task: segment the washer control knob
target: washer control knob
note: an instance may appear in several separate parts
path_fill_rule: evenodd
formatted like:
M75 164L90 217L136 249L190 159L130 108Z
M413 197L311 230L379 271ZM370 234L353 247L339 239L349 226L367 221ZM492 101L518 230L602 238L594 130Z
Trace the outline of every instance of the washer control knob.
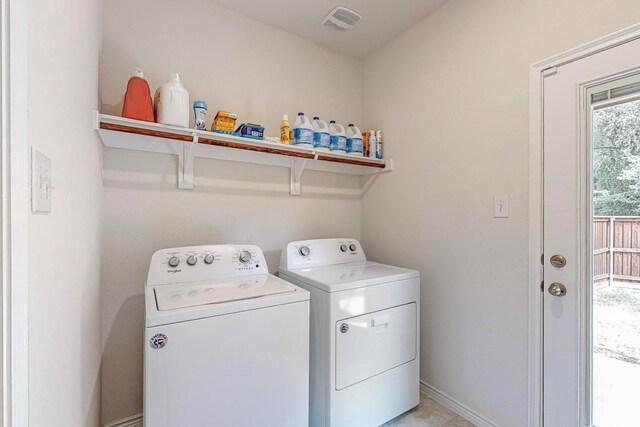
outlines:
M346 252L348 248L347 247L347 246L343 244L340 246L340 250L343 252Z
M305 257L309 255L310 254L310 250L308 246L303 246L299 248L299 254Z
M214 260L214 256L211 254L207 254L204 259L204 262L207 264L212 264Z
M193 255L190 255L187 260L187 264L191 266L195 265L197 262L197 257Z
M350 244L349 247L350 251L352 251L352 252L356 251L356 245L354 244Z
M245 263L247 263L251 261L251 253L248 251L244 250L240 253L239 258L240 262Z
M177 267L179 265L180 261L178 257L174 256L173 256L169 259L168 264L169 266L173 268Z

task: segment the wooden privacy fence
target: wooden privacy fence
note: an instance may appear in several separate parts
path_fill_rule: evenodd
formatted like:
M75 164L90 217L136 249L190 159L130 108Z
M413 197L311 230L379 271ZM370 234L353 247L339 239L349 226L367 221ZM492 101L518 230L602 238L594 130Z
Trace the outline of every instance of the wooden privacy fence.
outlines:
M593 232L593 243L594 253L593 264L594 284L611 284L615 282L621 282L628 286L640 286L640 217L625 216L623 217L594 217Z

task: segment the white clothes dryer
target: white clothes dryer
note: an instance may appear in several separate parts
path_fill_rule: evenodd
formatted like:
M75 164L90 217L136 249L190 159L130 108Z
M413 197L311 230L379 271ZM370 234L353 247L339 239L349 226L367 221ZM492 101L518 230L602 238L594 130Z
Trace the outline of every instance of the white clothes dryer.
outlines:
M282 251L279 273L280 277L311 292L310 397L310 427L374 427L384 423L419 404L419 322L420 304L419 297L420 277L418 271L385 265L368 261L358 240L345 238L298 241L289 243Z
M192 427L229 426L248 427L281 426L298 427L308 425L309 301L309 293L268 273L267 265L260 247L251 245L212 245L164 249L156 252L152 257L145 289L146 315L144 354L144 424L148 427Z

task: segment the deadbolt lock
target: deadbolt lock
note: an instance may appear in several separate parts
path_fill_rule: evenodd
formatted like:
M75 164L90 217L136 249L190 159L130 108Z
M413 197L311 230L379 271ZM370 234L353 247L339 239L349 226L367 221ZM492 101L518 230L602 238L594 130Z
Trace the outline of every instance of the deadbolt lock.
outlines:
M566 259L564 256L560 255L554 255L550 258L550 262L553 267L558 268L562 268L566 266Z

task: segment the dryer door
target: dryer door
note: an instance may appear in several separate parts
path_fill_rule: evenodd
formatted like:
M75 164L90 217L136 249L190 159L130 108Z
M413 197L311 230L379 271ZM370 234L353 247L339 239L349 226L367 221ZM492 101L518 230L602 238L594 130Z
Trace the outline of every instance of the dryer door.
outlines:
M339 321L335 324L336 348L336 390L340 390L408 362L416 358L417 346L417 311L416 302Z

